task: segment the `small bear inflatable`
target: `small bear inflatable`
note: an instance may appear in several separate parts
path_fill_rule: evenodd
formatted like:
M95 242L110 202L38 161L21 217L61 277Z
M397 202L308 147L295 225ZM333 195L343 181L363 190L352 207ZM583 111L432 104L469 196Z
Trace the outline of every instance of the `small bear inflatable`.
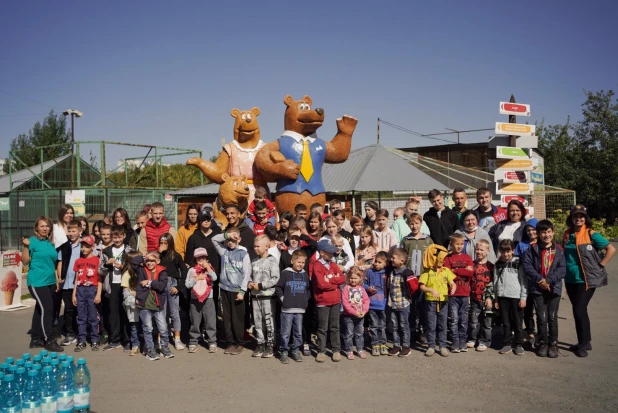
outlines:
M225 206L234 205L238 206L241 212L241 218L244 219L248 205L248 199L250 190L246 182L247 180L244 175L231 177L225 172L222 176L223 182L220 187L218 196L215 202L214 209L214 217L216 221L222 228L227 228L228 222L225 213Z

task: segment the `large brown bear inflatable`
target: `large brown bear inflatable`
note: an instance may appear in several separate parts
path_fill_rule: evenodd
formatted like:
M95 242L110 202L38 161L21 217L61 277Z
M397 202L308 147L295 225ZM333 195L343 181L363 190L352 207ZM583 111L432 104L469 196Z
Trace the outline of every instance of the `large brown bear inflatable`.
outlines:
M264 146L258 153L255 159L255 166L265 180L277 182L276 204L278 212L288 211L292 212L297 204L304 204L309 208L313 203L325 204L325 190L322 179L322 164L327 163L342 163L347 159L350 151L352 135L358 122L355 118L345 115L337 120L337 134L329 143L317 137L316 132L324 120L324 110L320 108L312 109L312 100L308 95L299 100L295 100L289 95L283 99L286 106L284 121L285 130L279 139Z
M235 108L231 112L231 116L235 118L234 129L234 140L229 144L225 144L215 163L195 157L188 160L186 164L197 166L209 180L221 184L225 183L224 174L234 177L244 176L249 187L248 204L253 200L256 185L264 185L268 189L254 165L255 156L264 145L260 138L260 130L257 117L260 113L259 108L255 107L247 111L241 111Z

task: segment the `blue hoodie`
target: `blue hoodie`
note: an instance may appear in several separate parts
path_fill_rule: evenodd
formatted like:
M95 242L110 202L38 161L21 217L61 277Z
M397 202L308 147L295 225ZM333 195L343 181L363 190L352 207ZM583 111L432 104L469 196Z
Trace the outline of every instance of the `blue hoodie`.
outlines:
M364 288L368 293L370 300L370 309L384 311L386 306L387 299L386 290L386 283L387 279L385 273L385 269L376 272L372 267L366 270L364 278ZM372 294L368 291L369 287L375 287L377 291L376 293Z
M529 249L530 245L530 240L527 233L527 227L532 227L536 229L536 226L539 220L535 218L530 218L532 219L527 220L524 226L522 237L522 240L518 243L514 252L514 256L522 257L525 252Z

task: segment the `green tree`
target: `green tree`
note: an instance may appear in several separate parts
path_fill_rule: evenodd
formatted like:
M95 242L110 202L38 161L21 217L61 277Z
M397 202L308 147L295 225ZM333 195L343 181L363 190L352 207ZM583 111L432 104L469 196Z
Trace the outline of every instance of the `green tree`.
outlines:
M23 162L13 161L13 170L17 171L58 157L64 155L71 153L71 131L67 127L66 119L63 115L57 114L52 109L41 124L38 120L27 134L20 134L10 142L10 151L16 156ZM44 149L44 159L41 161L41 151L39 147L58 144L67 144L65 145ZM4 173L9 173L9 164L7 161L4 166Z
M174 164L167 166L161 166L159 170L159 185L157 185L156 171L154 163L139 168L136 166L127 168L126 176L124 171L114 172L108 176L108 180L112 181L115 185L121 187L125 186L125 181L128 180L128 187L150 187L179 188L187 188L201 185L200 176L200 171L197 167L181 164ZM208 179L204 178L204 184L208 183Z

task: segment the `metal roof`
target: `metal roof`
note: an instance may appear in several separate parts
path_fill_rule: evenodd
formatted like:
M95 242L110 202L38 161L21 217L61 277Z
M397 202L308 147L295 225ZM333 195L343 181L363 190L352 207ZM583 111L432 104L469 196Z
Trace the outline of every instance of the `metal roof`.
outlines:
M30 169L36 173L34 174L27 169L24 169L17 172L13 172L12 175L13 190L24 184L34 178L36 179L36 175L41 173L41 164L29 167ZM71 155L70 153L45 162L42 164L43 172L47 171ZM10 193L10 179L9 174L0 176L0 193Z
M327 193L361 191L428 191L432 189L445 190L449 188L408 162L405 157L391 151L379 144L352 150L347 160L340 164L324 164L322 172L324 185ZM180 196L197 195L214 195L218 193L219 185L215 183L176 191L170 194ZM275 193L276 183L268 183L271 192Z

